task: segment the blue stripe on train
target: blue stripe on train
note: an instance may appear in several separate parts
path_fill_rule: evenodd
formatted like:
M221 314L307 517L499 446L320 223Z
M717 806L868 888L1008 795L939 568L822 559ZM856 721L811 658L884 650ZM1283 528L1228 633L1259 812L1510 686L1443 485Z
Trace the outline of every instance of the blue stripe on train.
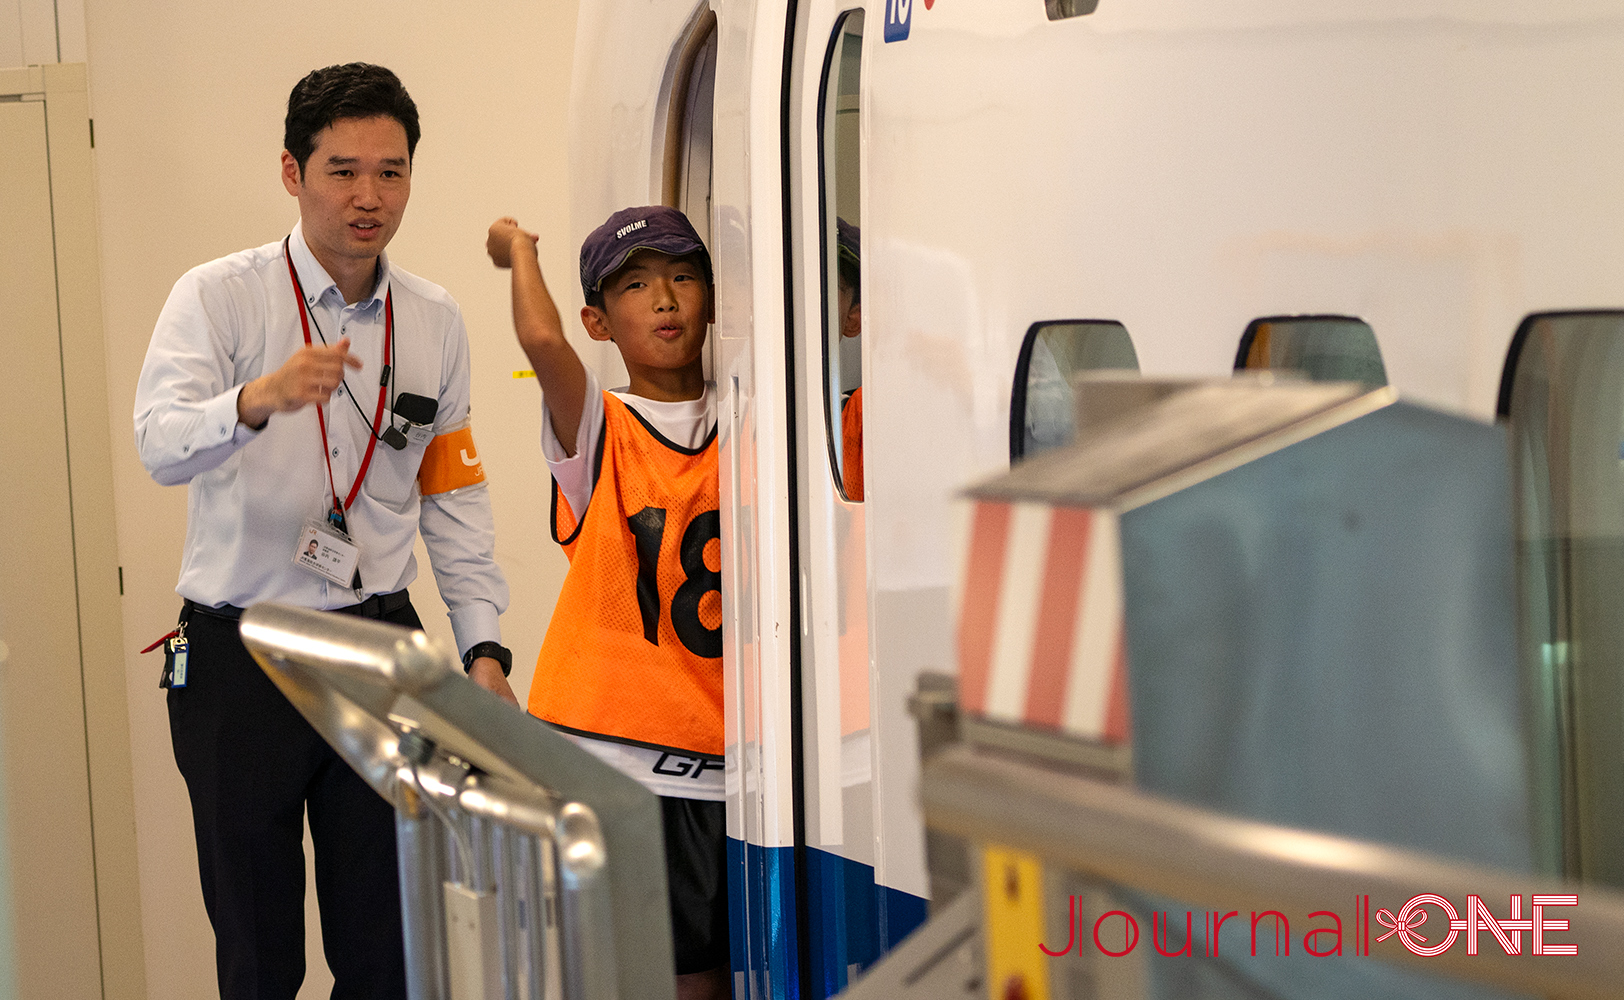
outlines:
M874 883L874 868L819 849L807 848L808 928L812 970L811 997L820 1000L844 990L854 972L861 972L925 921L928 909L926 899ZM743 872L752 889L749 896L762 902L754 914L747 908L744 887L729 877L732 971L747 974L755 995L780 1000L798 1000L795 939L796 932L792 848L762 848L728 839L730 875Z
M736 1000L757 997L773 1000L800 1000L799 988L793 847L765 848L728 838L727 845L731 971L747 975L748 991Z

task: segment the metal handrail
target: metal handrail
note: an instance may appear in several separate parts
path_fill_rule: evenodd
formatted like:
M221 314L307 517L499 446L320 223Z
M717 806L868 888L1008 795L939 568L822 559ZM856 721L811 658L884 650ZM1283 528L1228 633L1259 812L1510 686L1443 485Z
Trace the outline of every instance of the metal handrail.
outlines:
M1415 851L1237 818L959 746L942 751L924 766L921 794L927 823L944 831L1029 852L1063 867L1113 883L1204 906L1278 911L1293 920L1367 896L1396 910L1417 895L1432 893L1461 904L1469 893L1503 905L1513 895L1579 895L1581 904L1558 912L1571 921L1559 940L1578 944L1576 956L1506 955L1491 936L1476 955L1468 955L1463 942L1432 958L1415 955L1395 940L1365 953L1379 960L1412 963L1421 968L1508 988L1571 997L1617 997L1624 982L1624 895L1612 890L1463 864Z
M355 617L262 603L243 613L242 640L278 688L350 766L396 809L409 987L411 1000L443 1000L448 990L440 858L448 832L467 853L466 832L451 822L484 823L536 839L542 846L548 883L556 883L560 915L556 947L563 995L570 998L629 996L670 999L675 993L658 803L652 794L561 736L467 680L453 655L423 633ZM490 888L465 857L462 879L478 892Z

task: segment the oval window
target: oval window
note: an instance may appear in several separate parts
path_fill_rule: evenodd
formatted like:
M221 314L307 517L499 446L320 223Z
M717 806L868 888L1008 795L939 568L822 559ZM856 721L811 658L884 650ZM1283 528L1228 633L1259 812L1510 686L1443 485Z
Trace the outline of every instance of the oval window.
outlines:
M1512 341L1500 387L1499 414L1509 422L1516 524L1521 656L1527 693L1538 859L1545 872L1624 887L1624 778L1617 763L1624 758L1624 615L1619 612L1619 596L1624 590L1624 310L1533 314L1524 320Z
M1379 347L1371 327L1359 318L1327 315L1263 317L1252 321L1243 334L1235 363L1235 370L1278 370L1298 372L1313 381L1355 381L1374 387L1386 386L1387 378Z
M1073 378L1081 372L1103 370L1138 372L1137 354L1124 324L1113 320L1067 320L1036 323L1029 329L1018 356L1011 402L1010 451L1012 461L1071 443L1074 437L1076 401Z

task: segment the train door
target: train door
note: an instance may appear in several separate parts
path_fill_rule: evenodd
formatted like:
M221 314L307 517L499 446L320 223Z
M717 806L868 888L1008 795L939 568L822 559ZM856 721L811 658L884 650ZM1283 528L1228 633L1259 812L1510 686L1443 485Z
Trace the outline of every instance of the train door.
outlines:
M793 385L800 677L800 759L806 964L810 996L834 995L924 918L922 829L911 805L917 753L900 695L892 707L875 698L884 689L870 624L872 600L864 447L865 376L872 359L863 323L864 173L863 69L877 32L852 0L817 0L799 4L786 107Z
M658 203L677 208L687 216L708 248L712 246L712 136L717 45L716 14L702 6L684 30L670 60L655 116L657 127L664 134L656 136L656 148L663 150L659 164ZM704 359L706 380L715 381L716 338L707 339Z
M825 315L842 308L838 277L839 226L823 217L820 120L841 122L834 166L845 171L829 219L844 211L853 230L861 228L859 83L863 54L862 14L828 0L789 5L740 0L649 6L641 0L584 0L579 14L571 113L572 237L576 241L617 208L660 201L683 208L709 242L715 267L717 312L708 367L716 384L721 489L720 610L724 658L731 948L736 997L829 996L924 917L922 830L912 803L915 764L911 724L898 697L892 714L905 722L905 741L879 769L897 725L875 727L873 651L862 623L870 603L863 507L837 469L862 466L830 455L829 428L860 383L865 356L861 337L834 338L835 358L823 366ZM611 349L578 341L582 356L608 386L624 372ZM886 874L891 845L900 845L913 876L902 891ZM900 803L909 821L890 826L876 816ZM860 232L850 232L848 257L860 257ZM861 276L847 290L860 295Z
M762 59L777 61L781 49L753 45L756 11L748 4L710 6L700 2L672 37L654 109L648 200L682 209L710 249L715 267L718 316L704 355L706 378L716 384L721 500L721 545L705 553L705 569L720 571L716 611L723 634L728 824L730 953L735 996L779 998L798 995L801 972L796 861L796 787L790 764L796 746L787 655L773 640L788 597L788 581L774 576L787 513L782 501L787 464L778 420L783 416L781 383L759 377L762 365L782 371L782 357L758 344L782 341L775 325L760 323L761 294L751 281L756 255L749 220L753 200L748 167L760 138L747 129L716 130L718 119L737 123L748 111L752 98L750 70ZM708 625L713 608L701 602L701 621ZM723 52L723 33L733 42Z
M720 570L719 610L724 662L730 942L735 996L781 998L801 995L802 965L798 816L796 697L789 526L792 522L784 357L779 109L786 12L782 4L722 0L697 5L672 40L655 116L658 147L665 151L657 187L662 201L683 209L709 244L715 266L717 315L710 339L706 373L716 384L721 514L719 565L706 552L706 569ZM626 3L629 18L613 25L617 35L647 20L646 8Z

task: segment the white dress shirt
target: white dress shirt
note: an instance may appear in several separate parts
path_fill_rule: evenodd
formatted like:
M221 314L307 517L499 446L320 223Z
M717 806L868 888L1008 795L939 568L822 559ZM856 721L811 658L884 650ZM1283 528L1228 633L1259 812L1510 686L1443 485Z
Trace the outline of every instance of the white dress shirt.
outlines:
M201 605L245 607L265 600L327 610L407 587L418 575L412 546L420 529L461 651L480 641L500 641L498 615L507 607L508 587L494 559L494 525L485 484L421 498L415 479L426 444L412 444L400 452L378 442L363 485L346 513L349 533L360 550L361 591L337 585L291 564L305 522L323 517L332 504L316 406L273 415L259 432L238 421L237 400L243 384L276 370L304 344L300 316L281 241L202 264L177 281L157 321L138 384L134 414L136 443L146 469L160 485L189 484L187 537L177 593ZM393 393L412 392L438 400L435 435L465 426L469 413L469 352L461 311L446 291L379 258L379 279L371 295L349 305L295 227L288 243L312 319L311 342L332 344L345 335L363 367L345 370L345 383L324 407L332 474L341 500L349 495L371 435L383 363L386 294L393 291Z

